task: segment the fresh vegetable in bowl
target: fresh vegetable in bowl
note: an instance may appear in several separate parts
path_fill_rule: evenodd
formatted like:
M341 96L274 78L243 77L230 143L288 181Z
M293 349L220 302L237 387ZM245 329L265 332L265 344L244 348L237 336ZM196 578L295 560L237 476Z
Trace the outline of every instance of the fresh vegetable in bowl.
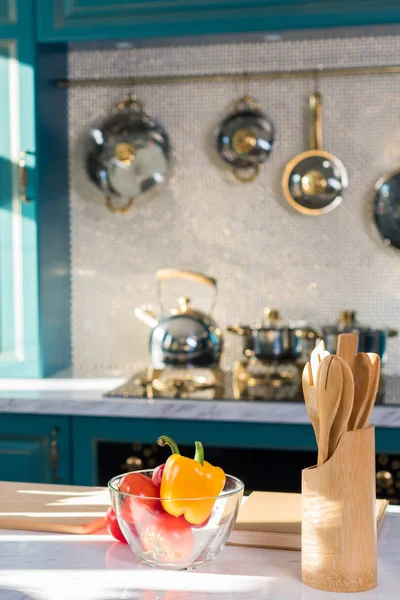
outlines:
M167 436L161 436L157 442L161 445L169 445L173 453L164 464L155 469L118 475L110 480L109 487L112 505L120 528L120 536L115 539L126 538L133 552L146 564L160 568L181 569L195 569L211 562L223 547L234 525L243 493L243 483L234 477L225 474L223 470L204 461L204 451L201 443L196 441L194 459L181 456L175 442Z
M173 454L168 458L163 471L161 485L161 504L166 512L176 517L183 515L188 522L194 525L199 525L205 522L209 517L213 508L216 498L224 488L226 477L224 472L221 468L213 466L204 460L204 450L201 442L195 442L196 449L194 459L181 456L177 444L169 436L161 436L157 442L161 445L168 445L171 449ZM190 499L196 499L192 503Z

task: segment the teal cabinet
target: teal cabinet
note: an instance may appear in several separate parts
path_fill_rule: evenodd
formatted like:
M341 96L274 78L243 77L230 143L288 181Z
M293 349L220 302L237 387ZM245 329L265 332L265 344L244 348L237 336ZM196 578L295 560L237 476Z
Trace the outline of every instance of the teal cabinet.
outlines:
M46 483L62 483L66 484L70 482L69 417L59 417L31 415L11 415L0 414L0 480Z
M238 448L290 450L292 449L316 451L315 437L311 425L286 425L258 423L147 419L132 419L93 417L73 417L71 426L72 442L72 473L73 483L77 485L98 485L99 478L98 469L98 451L100 442L121 442L145 444L154 444L160 435L168 434L181 445L192 445L195 440L201 440L205 446L227 448L233 447Z
M38 33L40 41L57 41L128 38L146 38L193 35L232 33L325 27L380 24L400 22L400 6L395 0L352 0L337 2L333 0L216 0L212 2L205 0L38 0Z
M68 206L66 199L68 186L58 195L59 187L66 182L66 176L51 188L45 185L47 169L53 170L53 162L60 158L47 140L54 110L50 105L50 98L46 91L45 81L41 79L44 59L36 49L33 0L3 0L0 4L0 280L0 377L31 377L44 376L69 365L69 339ZM43 175L40 179L37 175L37 168L41 162ZM57 106L62 112L64 99ZM36 102L37 91L41 96L40 102ZM38 110L43 110L44 116L42 120ZM40 121L40 133L35 130ZM65 207L56 207L64 201ZM62 124L65 118L58 118ZM67 161L62 168L67 169ZM51 238L54 243L49 247Z

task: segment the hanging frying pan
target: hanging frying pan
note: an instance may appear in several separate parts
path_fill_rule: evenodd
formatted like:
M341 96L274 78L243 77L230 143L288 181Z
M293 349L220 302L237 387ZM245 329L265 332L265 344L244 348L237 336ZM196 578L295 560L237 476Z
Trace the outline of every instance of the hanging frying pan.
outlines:
M400 250L400 167L393 172L380 178L377 182L375 186L376 193L374 207L374 216L376 225L386 244L394 247Z
M342 162L334 155L322 150L322 98L320 93L315 93L310 96L309 101L311 122L310 143L310 149L296 156L288 162L284 170L282 180L282 186L286 199L297 211L307 215L320 215L331 211L341 203L343 189L348 186L348 179L347 172Z

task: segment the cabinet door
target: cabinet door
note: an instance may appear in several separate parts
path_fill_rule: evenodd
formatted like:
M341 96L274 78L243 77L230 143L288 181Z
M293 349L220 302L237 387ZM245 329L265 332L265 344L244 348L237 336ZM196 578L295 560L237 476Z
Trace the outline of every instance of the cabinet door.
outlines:
M34 87L34 61L35 54L32 0L8 0L0 4L0 114L0 376L37 376L39 359L38 344L38 290L35 176Z
M106 39L130 37L135 38L142 38L199 34L211 34L309 28L392 23L400 21L400 7L397 0L350 0L337 2L333 0L215 0L211 2L207 0L39 0L38 28L40 41Z
M61 483L66 484L70 483L69 469L70 465L69 456L69 417L40 416L36 415L0 415L0 480L45 483Z

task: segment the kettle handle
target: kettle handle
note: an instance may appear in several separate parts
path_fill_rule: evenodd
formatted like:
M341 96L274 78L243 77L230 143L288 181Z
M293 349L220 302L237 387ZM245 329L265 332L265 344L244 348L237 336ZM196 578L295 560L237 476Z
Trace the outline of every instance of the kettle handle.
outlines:
M216 289L217 285L216 279L194 271L190 270L182 269L167 268L163 269L156 270L156 281L164 281L174 279L183 279L204 284Z
M158 298L161 309L163 309L164 301L160 287L161 282L174 279L182 279L206 285L213 288L213 297L210 309L211 314L215 304L217 289L217 283L216 279L205 275L201 273L186 269L164 268L166 269L160 269L156 271L156 278L158 290Z

